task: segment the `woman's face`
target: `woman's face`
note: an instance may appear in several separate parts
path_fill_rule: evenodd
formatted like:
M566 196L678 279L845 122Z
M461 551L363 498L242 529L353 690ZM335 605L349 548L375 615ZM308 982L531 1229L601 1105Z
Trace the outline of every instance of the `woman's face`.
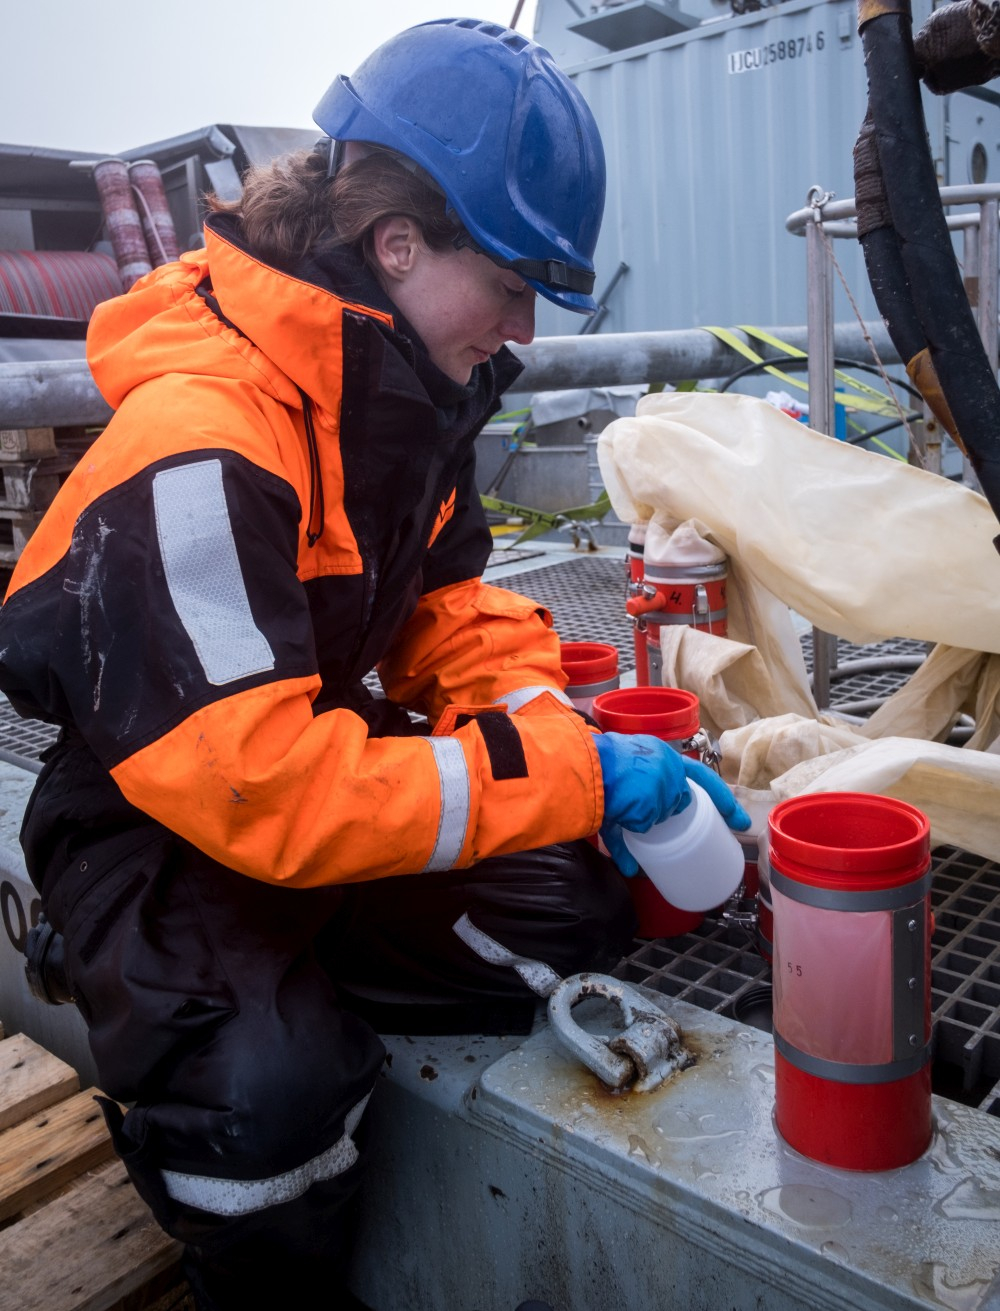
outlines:
M375 249L385 290L421 338L433 362L450 378L461 385L468 383L474 366L485 361L507 341L528 345L534 337L535 292L513 271L501 269L486 257L467 249L436 252L428 249L413 221L400 215L382 220L375 229Z

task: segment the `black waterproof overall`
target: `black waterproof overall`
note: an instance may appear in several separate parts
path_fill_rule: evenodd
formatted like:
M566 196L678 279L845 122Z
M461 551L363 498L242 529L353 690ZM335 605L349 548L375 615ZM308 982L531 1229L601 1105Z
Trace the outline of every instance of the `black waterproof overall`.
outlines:
M339 888L299 890L266 885L226 869L127 804L96 819L89 803L96 793L106 799L107 778L85 744L72 737L53 751L25 819L23 838L29 869L51 923L64 935L67 971L89 1031L109 1125L132 1180L165 1230L186 1244L186 1269L201 1309L287 1306L334 1305L347 1271L354 1197L364 1170L367 1102L376 1087L384 1049L372 1025L386 1032L528 1032L537 1002L514 971L481 960L451 930L461 915L518 955L543 960L561 974L609 967L624 953L635 927L631 906L618 872L586 841L487 860L470 870L385 880ZM117 1102L134 1104L123 1118Z
M236 225L216 219L208 281L200 254L164 268L94 318L91 365L132 388L28 546L0 617L0 686L21 712L65 727L36 789L22 832L28 870L59 933L77 1003L86 1020L116 1147L161 1225L187 1245L189 1273L202 1309L272 1307L336 1306L350 1237L349 1204L362 1174L367 1107L384 1055L376 1031L526 1031L535 1003L515 971L484 963L451 930L460 916L517 954L543 960L560 974L610 965L627 945L634 921L621 877L586 841L544 846L599 822L600 775L587 729L557 701L539 719L497 707L512 689L552 695L556 648L533 602L475 615L459 688L475 677L474 716L449 742L479 819L498 816L479 850L506 851L521 839L541 849L448 872L468 845L468 815L454 835L442 819L463 796L433 748L374 752L387 767L337 774L363 741L418 734L403 709L365 693L361 681L378 662L455 671L454 644L470 622L448 610L452 589L475 601L492 543L474 484L474 437L520 369L507 351L478 366L468 388L449 381L399 328L360 261L341 253L283 274L244 251ZM429 861L426 838L409 851L398 815L451 835ZM407 624L423 602L433 620L415 641Z

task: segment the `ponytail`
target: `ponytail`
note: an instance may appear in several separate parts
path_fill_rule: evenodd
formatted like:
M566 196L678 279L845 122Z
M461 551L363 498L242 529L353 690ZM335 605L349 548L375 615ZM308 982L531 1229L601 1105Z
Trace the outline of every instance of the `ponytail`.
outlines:
M261 259L282 268L292 266L317 245L353 247L375 269L373 230L380 219L401 213L416 221L428 246L436 252L448 248L463 230L458 221L447 213L445 196L393 152L378 148L328 177L328 143L323 142L311 151L302 151L250 169L244 179L241 200L226 203L211 195L207 203L212 212L235 213L240 219L249 248Z

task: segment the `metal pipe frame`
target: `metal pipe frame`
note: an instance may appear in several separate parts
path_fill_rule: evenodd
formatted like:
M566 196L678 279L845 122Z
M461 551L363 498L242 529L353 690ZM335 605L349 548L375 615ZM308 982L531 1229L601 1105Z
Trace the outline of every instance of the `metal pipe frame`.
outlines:
M810 190L810 206L792 213L785 222L788 232L805 236L807 245L807 313L809 368L810 427L830 434L834 433L833 265L824 238L856 237L856 230L849 220L856 217L855 197L836 202L816 186ZM942 205L977 205L977 212L948 216L946 221L950 231L962 230L968 263L974 263L977 282L977 323L986 353L995 373L998 361L998 285L1000 266L1000 183L939 188ZM813 695L820 710L830 708L831 680L856 672L852 666L837 670L837 639L813 627ZM852 703L842 709L859 714L875 708L881 701ZM933 472L940 472L940 443L927 452ZM975 482L968 459L964 462L964 482Z
M812 210L813 220L806 229L809 422L811 428L831 436L835 434L833 264L822 227L823 198L816 188L816 202ZM831 693L831 674L837 663L837 637L813 626L813 693L818 709L829 708Z
M943 206L970 204L980 206L989 202L1000 202L1000 183L988 183L976 185L950 186L940 188L940 197ZM853 196L840 201L832 200L822 205L822 220L825 225L830 221L856 218L856 201ZM815 210L811 205L790 214L785 223L786 230L796 235L804 235L815 218ZM829 233L835 236L857 234L850 231Z
M843 238L857 240L857 224L852 220L840 220L832 221L823 220L822 226L825 233L832 238ZM959 214L946 216L946 225L950 231L956 231L972 228L978 228L981 221L980 215L972 212L966 212ZM795 231L794 235L805 235L805 231Z
M864 657L839 665L833 675L834 679L846 679L864 673L916 671L924 662L926 655L893 655L881 657Z
M513 348L526 367L516 386L518 392L605 386L724 378L745 364L747 360L706 330L699 328L669 331L540 338L529 346ZM881 319L862 325L855 321L834 326L834 341L836 356L869 360L871 339L884 362L898 364L899 359ZM805 353L808 347L808 327L798 325L765 328L769 334ZM763 358L778 353L737 328L730 331Z
M517 392L724 378L746 363L746 359L703 328L672 331L544 337L515 350L526 367L517 384ZM0 363L0 428L50 427L107 424L113 412L98 392L84 360ZM867 324L845 323L834 326L833 339L836 356L867 360L871 354L866 335L873 341L884 363L900 363L882 321ZM796 349L807 350L808 328L799 325L770 327L765 330ZM776 354L749 335L734 329L734 334L761 355Z

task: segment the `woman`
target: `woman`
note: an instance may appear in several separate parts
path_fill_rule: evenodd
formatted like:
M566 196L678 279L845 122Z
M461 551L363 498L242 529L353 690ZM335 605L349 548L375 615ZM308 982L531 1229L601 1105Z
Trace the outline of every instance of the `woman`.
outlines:
M644 828L687 803L686 762L654 740L599 736L567 703L551 619L536 603L480 583L491 543L474 485L473 439L521 370L503 342L531 342L535 294L588 313L605 178L599 137L586 105L544 51L514 32L472 20L445 20L401 33L328 91L315 115L327 136L313 152L249 176L239 205L214 205L202 249L154 273L95 313L87 345L93 375L117 414L71 477L23 555L1 616L0 684L21 711L63 726L24 821L25 856L50 921L62 935L73 997L86 1019L103 1089L133 1109L104 1104L117 1149L158 1220L183 1242L199 1307L308 1305L317 1280L333 1300L348 1242L348 1203L359 1181L367 1105L384 1052L374 1030L527 1029L535 1005L518 974L487 959L497 944L566 973L616 960L634 928L621 878L584 838L600 826L619 853L618 823ZM745 818L712 774L718 805L739 824ZM388 699L375 699L361 680L377 665Z

